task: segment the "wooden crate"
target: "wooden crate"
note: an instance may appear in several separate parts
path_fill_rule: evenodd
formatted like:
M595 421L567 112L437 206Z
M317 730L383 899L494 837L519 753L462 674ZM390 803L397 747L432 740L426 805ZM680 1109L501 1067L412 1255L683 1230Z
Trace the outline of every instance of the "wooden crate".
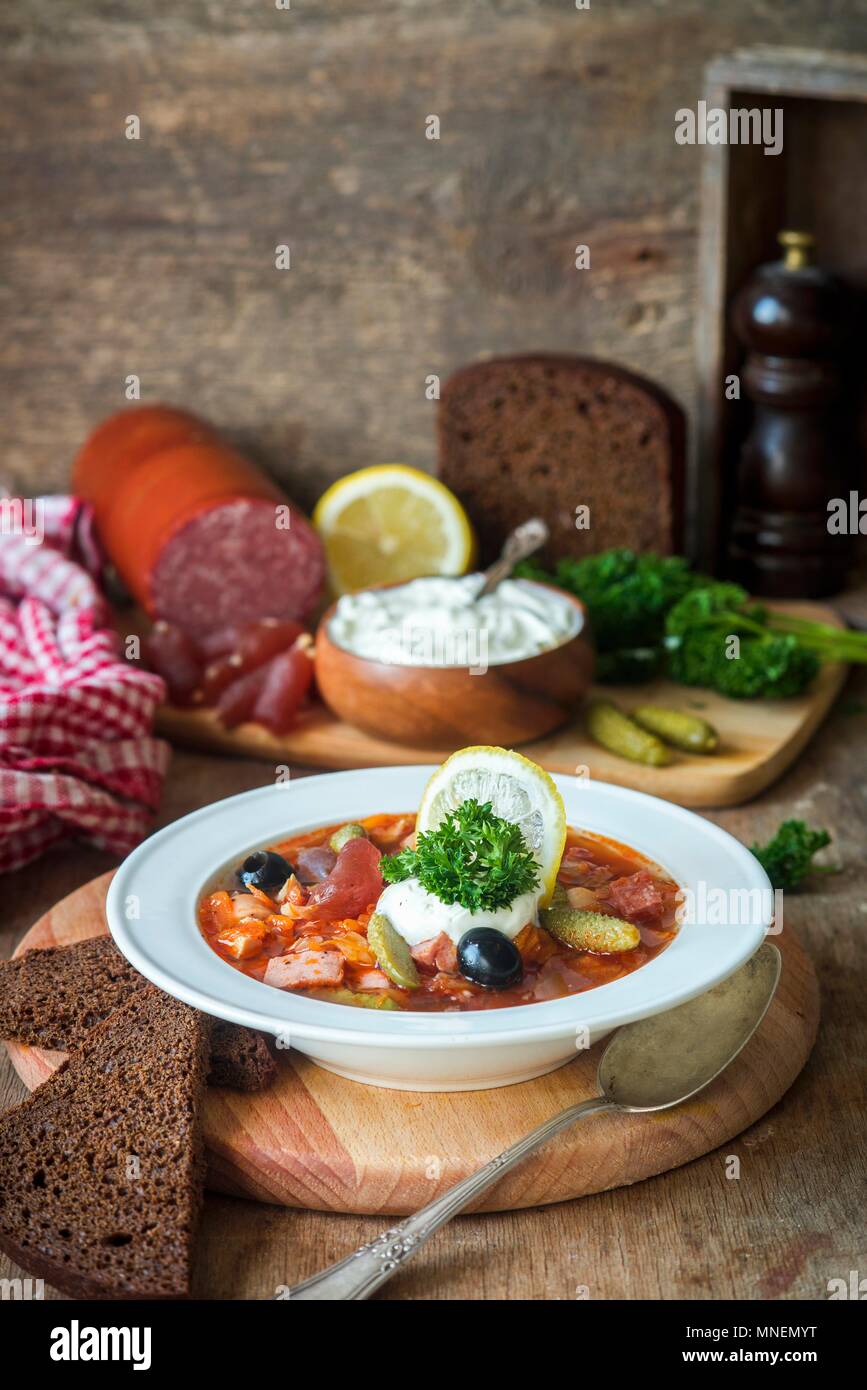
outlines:
M867 302L867 254L862 233L867 217L867 56L760 46L713 60L706 69L704 97L709 108L770 107L783 109L783 150L778 156L766 156L758 145L707 145L704 154L699 252L699 295L696 318L697 414L692 444L689 509L693 525L691 550L705 567L717 566L735 501L735 473L738 451L751 412L748 400L727 401L724 394L725 376L737 372L743 357L727 322L732 296L758 264L780 258L776 232L789 225L814 232L817 239L817 262L839 276L863 305ZM850 390L863 446L867 449L867 352L863 334L857 336L850 354Z

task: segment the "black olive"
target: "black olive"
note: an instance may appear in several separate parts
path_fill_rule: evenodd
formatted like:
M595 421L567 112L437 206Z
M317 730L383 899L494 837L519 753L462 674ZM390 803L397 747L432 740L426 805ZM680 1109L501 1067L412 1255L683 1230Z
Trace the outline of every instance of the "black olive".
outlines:
M493 989L505 989L517 983L523 975L523 963L517 947L501 932L489 926L469 929L460 939L457 949L459 968L464 976L478 985Z
M294 871L290 863L278 853L269 850L254 852L247 857L237 872L238 879L245 888L255 887L269 894L281 888L288 878Z

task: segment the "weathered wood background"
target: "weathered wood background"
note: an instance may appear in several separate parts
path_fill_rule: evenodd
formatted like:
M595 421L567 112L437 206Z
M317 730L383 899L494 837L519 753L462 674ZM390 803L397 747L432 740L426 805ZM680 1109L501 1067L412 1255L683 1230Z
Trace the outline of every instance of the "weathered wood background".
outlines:
M482 354L543 347L607 356L658 378L691 413L695 394L693 345L700 148L674 144L674 112L700 98L708 58L758 41L851 51L867 47L865 0L593 0L585 11L566 0L295 0L289 10L253 0L7 0L0 14L2 81L0 244L4 328L0 345L0 480L29 492L65 486L72 454L93 422L123 403L125 377L139 376L143 400L172 399L209 415L285 480L302 503L311 505L325 483L348 468L393 459L433 466L435 405L425 398L425 379ZM591 248L591 270L572 268L578 243ZM125 138L125 119L134 113L142 121L139 141ZM274 268L278 244L291 246L291 270ZM425 117L441 119L441 140L425 139Z

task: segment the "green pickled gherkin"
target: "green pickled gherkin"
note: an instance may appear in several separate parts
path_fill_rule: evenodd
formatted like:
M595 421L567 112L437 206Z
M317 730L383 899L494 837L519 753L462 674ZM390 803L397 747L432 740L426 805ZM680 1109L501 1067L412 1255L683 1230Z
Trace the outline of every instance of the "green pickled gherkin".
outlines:
M587 710L587 728L592 738L603 747L624 758L651 766L665 766L670 760L670 753L663 742L624 714L611 701L593 701Z
M374 913L369 920L367 930L367 940L375 956L380 969L392 982L402 988L411 990L419 987L420 981L417 969L408 945L389 920L383 913Z
M334 832L329 839L329 848L336 853L350 840L356 838L368 838L367 833L363 826L357 823L347 823Z
M540 922L554 937L575 949L602 954L617 954L634 949L640 942L640 933L634 925L624 920L602 913L571 908L564 895L555 894L551 907L540 911Z
M386 994L378 994L355 991L342 987L306 991L310 996L326 1002L330 1002L357 1007L376 1009L386 1011L397 1010L401 1007L392 997Z
M717 731L706 720L683 711L659 706L645 705L631 711L631 718L644 729L683 751L698 754L710 754L716 749L718 742Z

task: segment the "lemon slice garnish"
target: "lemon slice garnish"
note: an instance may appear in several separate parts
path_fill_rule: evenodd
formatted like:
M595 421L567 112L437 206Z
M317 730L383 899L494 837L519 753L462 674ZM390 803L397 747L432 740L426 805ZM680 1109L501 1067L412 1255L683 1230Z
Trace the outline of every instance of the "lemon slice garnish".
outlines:
M472 746L456 752L432 775L423 794L416 824L417 832L426 832L436 828L448 814L468 799L474 798L481 803L490 802L496 815L519 826L539 865L542 893L540 906L547 906L553 893L566 839L566 815L562 798L550 775L538 765L515 751L491 746Z

